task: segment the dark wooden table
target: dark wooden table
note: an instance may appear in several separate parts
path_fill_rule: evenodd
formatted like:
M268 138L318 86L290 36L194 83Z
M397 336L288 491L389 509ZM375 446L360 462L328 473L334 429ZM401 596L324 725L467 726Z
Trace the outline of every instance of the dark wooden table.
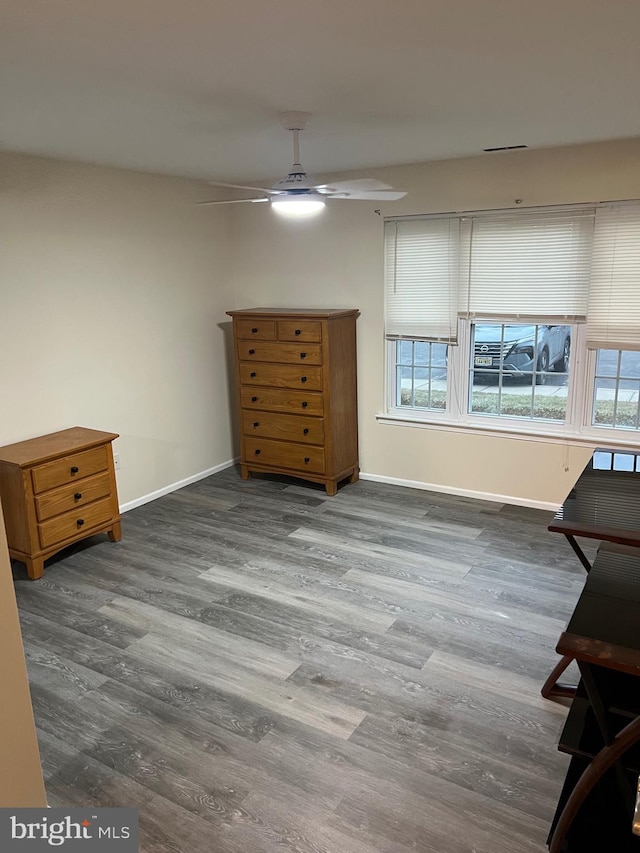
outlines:
M550 531L564 534L588 573L591 565L574 537L582 537L640 547L640 452L597 449L549 527Z
M599 448L593 454L583 472L548 528L552 532L563 533L588 574L591 569L591 564L575 537L593 539L604 542L640 548L640 452L624 451ZM547 699L573 697L576 689L574 685L561 684L557 681L573 659L572 655L566 653L554 668L542 688L542 695Z
M569 624L558 642L556 651L577 661L581 678L560 738L559 749L572 757L548 841L552 853L593 850L614 850L618 853L640 850L640 838L633 834L635 796L640 768L640 550L633 548L622 549L604 544L599 551Z

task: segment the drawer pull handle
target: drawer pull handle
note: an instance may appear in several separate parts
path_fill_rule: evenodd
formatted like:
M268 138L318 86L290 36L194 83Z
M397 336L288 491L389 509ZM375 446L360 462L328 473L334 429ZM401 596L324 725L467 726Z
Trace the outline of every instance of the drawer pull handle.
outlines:
M261 451L260 449L256 449L254 452L256 456L259 455L260 455Z
M73 475L78 473L79 472L79 468L76 466L72 466L70 469L70 473Z
M255 327L251 329L252 334L256 334L258 332L258 328L255 328Z
M77 492L77 493L74 494L74 500L78 501L79 500L82 498L82 493Z
M301 330L300 329L296 329L295 331L295 335L298 336L301 334Z
M301 352L300 354L300 358L302 359L306 358L306 352Z
M310 462L310 458L309 457L305 457L304 460L305 464L308 464Z
M255 349L249 349L249 355L254 355L255 353Z
M307 378L306 376L302 376L300 381L303 383L307 382Z
M256 372L254 371L255 372L251 372L250 375L251 378L255 378L256 376Z
M258 398L256 397L258 396L252 396L251 399L252 402L256 402Z
M80 527L85 524L84 519L77 519L76 523L78 527Z
M253 422L253 427L256 428L259 426L259 422Z
M301 403L302 408L307 408L308 404L309 403L305 401Z
M309 433L309 429L308 428L304 428L303 430L303 434L306 435Z

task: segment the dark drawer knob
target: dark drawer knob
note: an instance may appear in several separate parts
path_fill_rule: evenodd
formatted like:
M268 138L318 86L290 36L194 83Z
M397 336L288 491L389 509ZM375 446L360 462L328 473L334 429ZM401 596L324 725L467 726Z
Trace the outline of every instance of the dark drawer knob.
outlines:
M301 334L301 330L300 329L296 329L295 331L295 335L298 336Z
M309 433L309 429L308 428L304 428L303 430L303 434L306 435Z
M251 399L252 402L256 402L258 398L256 397L258 396L252 396Z
M300 381L303 383L305 383L307 382L307 378L306 376L302 376Z
M255 378L257 374L255 373L257 372L251 372L250 375L251 378Z
M249 355L254 355L255 353L255 349L249 349Z
M307 408L308 406L308 402L305 401L301 403L302 408Z
M259 426L259 422L253 422L253 427L256 428Z
M256 334L258 332L258 328L255 328L255 327L251 329L252 334Z
M83 494L78 492L74 494L74 499L77 501L81 499Z
M306 352L301 352L300 354L300 358L302 359L306 358Z
M83 519L77 519L76 523L78 527L81 527L85 523Z
M304 460L305 464L308 464L310 462L310 458L309 457L305 457Z
M79 472L79 468L77 466L73 466L70 468L70 472L73 476L73 474L77 474Z
M254 452L257 457L258 454L259 456L261 452L260 449L256 449Z

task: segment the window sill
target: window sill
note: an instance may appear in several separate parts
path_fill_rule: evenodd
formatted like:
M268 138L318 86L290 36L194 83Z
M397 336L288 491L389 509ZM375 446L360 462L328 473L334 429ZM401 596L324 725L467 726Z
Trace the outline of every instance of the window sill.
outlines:
M612 430L603 429L596 431L579 433L575 431L546 429L536 424L512 426L504 425L462 422L445 419L431 418L427 415L391 412L375 414L377 422L384 425L409 427L453 432L470 435L482 435L543 443L553 443L565 445L595 447L615 447L637 449L640 444L640 435L626 436Z

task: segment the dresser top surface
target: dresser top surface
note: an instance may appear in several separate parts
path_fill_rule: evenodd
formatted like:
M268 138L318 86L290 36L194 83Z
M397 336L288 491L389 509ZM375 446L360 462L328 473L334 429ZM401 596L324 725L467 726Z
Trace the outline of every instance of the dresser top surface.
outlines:
M359 310L354 308L348 309L314 309L292 308L263 308L242 309L229 311L225 312L230 316L235 317L252 316L283 317L318 319L332 318L346 316L359 316Z
M76 426L68 429L5 446L0 448L0 462L8 463L21 467L29 466L101 445L118 438L118 434L85 428Z

